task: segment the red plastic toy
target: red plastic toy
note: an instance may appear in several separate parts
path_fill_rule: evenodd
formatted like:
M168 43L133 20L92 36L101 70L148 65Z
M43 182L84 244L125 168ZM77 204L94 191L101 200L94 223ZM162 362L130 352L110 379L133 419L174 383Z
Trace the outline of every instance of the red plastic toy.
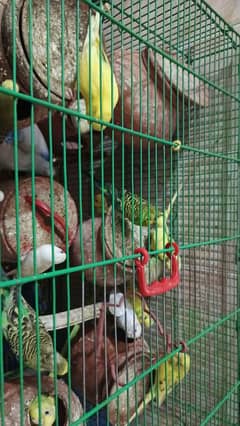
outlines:
M173 246L175 251L172 253L168 252L167 255L170 258L172 258L172 272L169 278L165 277L159 281L154 281L150 284L147 284L145 279L144 268L149 260L149 256L148 251L144 248L139 248L135 249L134 253L136 254L140 253L143 256L142 259L136 259L135 262L137 272L138 280L139 291L143 297L149 297L163 294L173 289L178 286L180 279L178 263L177 256L179 252L179 246L174 242L170 243L167 243L166 248Z

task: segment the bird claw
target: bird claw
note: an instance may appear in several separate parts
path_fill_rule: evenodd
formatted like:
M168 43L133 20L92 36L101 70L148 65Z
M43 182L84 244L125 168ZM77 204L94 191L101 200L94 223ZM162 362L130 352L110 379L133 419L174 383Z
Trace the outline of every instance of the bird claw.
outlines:
M66 99L66 107L70 109L72 109L72 107L76 99L76 91L73 89L69 87L65 89L65 94L64 98ZM60 116L63 116L63 112L60 112Z
M182 347L181 352L184 353L188 352L188 348L186 342L184 340L180 340L178 346L176 343L175 347L178 347L180 344Z
M70 107L72 106L76 99L76 90L75 90L71 88L67 88L65 93L65 97L67 100L67 106Z

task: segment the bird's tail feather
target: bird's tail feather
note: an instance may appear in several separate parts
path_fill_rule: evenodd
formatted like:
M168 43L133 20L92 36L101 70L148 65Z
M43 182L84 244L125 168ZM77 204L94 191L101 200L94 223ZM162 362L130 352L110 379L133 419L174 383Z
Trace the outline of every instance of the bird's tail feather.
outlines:
M165 211L165 220L167 221L168 218L170 214L171 209L172 209L178 195L182 188L182 184L181 184L178 189L173 196L166 210Z
M91 13L90 16L89 22L87 35L84 42L82 50L83 52L89 48L89 44L91 44L91 46L96 43L96 41L99 37L100 17L100 15L97 11L95 14Z
M96 42L96 40L99 39L100 25L100 16L99 12L97 12L94 14L92 13L90 18L91 20L91 44L97 43ZM89 27L89 35L90 33L90 25Z

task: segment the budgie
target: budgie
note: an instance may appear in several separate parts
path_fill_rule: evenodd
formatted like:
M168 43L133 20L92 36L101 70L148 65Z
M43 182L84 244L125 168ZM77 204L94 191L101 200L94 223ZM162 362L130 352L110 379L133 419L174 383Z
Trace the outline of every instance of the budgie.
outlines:
M8 95L4 93L0 93L0 139L4 138L4 137L8 132L13 130L14 124L14 96ZM12 80L4 80L2 83L2 87L6 89L13 90L14 90L14 84ZM19 92L19 87L17 83L16 84L15 88L16 92Z
M141 295L136 292L133 295L133 290L129 285L126 293L126 297L132 306L138 319L141 325L143 323L146 328L150 328L151 326L154 322L151 316L149 308L147 304Z
M95 195L94 205L98 213L101 211L102 202L102 190L104 195L104 213L106 213L108 208L112 203L113 199L116 208L124 210L124 215L128 220L132 221L132 214L133 216L133 220L136 225L141 225L146 226L148 225L162 223L162 218L163 214L161 212L157 213L157 209L153 205L149 204L147 200L141 198L137 195L130 192L125 189L123 191L123 208L122 205L122 192L116 188L113 189L112 184L106 183L103 189L101 185L95 178L94 183L97 190L101 191Z
M34 123L33 132L33 139L31 139L31 126L26 127L18 130L17 134L18 154L18 167L19 171L31 172L32 168L32 143L34 143L35 171L37 175L49 176L50 174L49 152L48 147L43 135L38 126ZM2 144L0 146L0 169L14 170L15 166L14 161L14 132L10 130L5 137ZM54 168L53 169L53 173L55 173Z
M154 206L150 205L145 199L141 199L138 195L132 193L124 189L124 200L123 205L124 215L128 220L132 221L133 216L133 222L137 225L148 226L146 225L154 223L157 218L156 215L156 210ZM116 190L115 189L114 194L115 206L122 209L122 195L120 191ZM104 198L104 204L109 206L112 201L112 187L110 191L106 185L105 191L106 190Z
M169 359L164 363L162 363L156 371L155 376L153 387L154 396L158 399L160 405L162 404L167 395L172 391L173 387L177 385L186 375L190 369L190 358L189 354L185 353L181 353L174 355L174 357Z
M118 101L119 93L117 83L110 64L102 45L100 45L100 14L96 12L95 14L91 13L90 18L90 24L88 28L88 32L84 42L82 52L80 56L79 72L80 86L80 91L86 103L86 110L87 114L92 116L97 119L101 119L110 123L112 117L112 113ZM97 123L93 123L93 130L100 131L106 127ZM77 83L74 88L77 89Z
M51 267L53 263L55 264L59 264L63 263L66 259L66 254L63 250L56 246L53 247L53 254L52 251L52 244L45 244L36 248L36 273L40 274L45 271ZM26 277L24 276L29 276L34 274L34 250L32 250L22 259L21 266L21 276ZM17 270L15 269L6 274L9 276L17 274ZM52 258L52 253L54 257Z
M40 396L41 402L41 404L40 404L39 403L39 399L37 395L30 403L28 407L29 415L31 420L31 424L34 425L39 425L39 404L40 405L41 414L41 425L44 426L51 426L54 424L56 416L56 411L54 398L52 396L42 395Z
M23 362L25 366L35 370L37 370L37 338L36 327L37 321L35 312L22 296L20 294L22 310L21 308L22 314L20 318L18 306L18 290L16 286L8 288L2 288L0 291L2 302L2 315L1 324L3 334L16 358L19 359L19 326L21 326L22 332L22 350ZM40 360L40 370L50 372L54 371L54 352L52 339L45 327L39 319ZM67 361L58 353L56 354L57 372L58 375L63 375L67 373L68 369ZM2 275L1 279L3 279L3 271Z
M125 333L127 337L132 339L136 339L140 337L142 333L142 328L135 312L134 311L133 307L124 296L123 293L119 292L115 293L113 291L110 295L109 300L108 309L111 314L116 317L116 321L117 327L121 328Z
M160 407L164 401L169 393L172 392L173 388L183 380L190 369L190 358L189 354L185 353L181 353L174 355L174 357L161 364L154 372L153 384L149 390L146 394L144 399L138 407L136 414L136 411L130 419L129 424L134 419L137 413L141 413L145 407L151 400L156 399Z

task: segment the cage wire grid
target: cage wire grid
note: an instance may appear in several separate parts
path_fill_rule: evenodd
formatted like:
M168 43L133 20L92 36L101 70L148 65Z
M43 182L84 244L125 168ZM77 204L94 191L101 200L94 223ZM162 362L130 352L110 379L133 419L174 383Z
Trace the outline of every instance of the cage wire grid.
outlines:
M55 418L52 424L119 425L128 424L142 402L143 409L130 424L167 425L201 425L236 426L239 422L239 235L239 35L202 0L140 1L114 1L107 10L98 2L65 0L40 2L41 22L40 33L37 26L36 13L39 9L36 1L23 2L12 0L9 9L10 23L10 44L6 46L6 36L2 37L0 48L2 82L6 78L2 56L4 46L10 64L13 90L0 86L0 95L13 95L11 109L13 130L13 171L1 172L0 189L6 189L5 200L11 200L10 225L1 225L1 257L4 270L18 268L14 277L6 277L2 272L1 293L2 326L0 330L0 425L31 424L29 405L34 397L29 376L34 378L35 393L38 397L38 424L44 424L45 416L42 394L54 395ZM180 252L180 283L177 288L163 295L146 298L148 306L177 345L167 354L166 339L160 336L156 321L148 329L139 315L145 347L136 339L128 339L125 333L117 327L117 316L108 312L109 294L122 291L124 295L138 288L137 273L134 267L135 234L130 225L135 220L137 194L139 198L139 245L147 247L152 260L164 255L166 225L160 231L152 224L143 225L144 213L150 219L150 202L160 212L165 211L177 190L177 197L167 222L172 241L178 242ZM114 72L118 74L119 106L114 109L114 95L110 96L112 116L109 120L104 117L104 88L100 83L100 114L96 116L93 97L89 96L87 113L81 110L80 99L81 86L86 85L90 93L95 90L95 82L104 79L103 61L91 55L91 43L88 56L90 73L92 68L97 75L87 85L78 65L88 27L90 35L95 31L90 17L95 11L101 14L99 47L106 50L112 69L109 79L114 85ZM33 201L29 205L30 216L26 214L22 197L21 181L30 176L30 193L32 200L42 196L50 208L47 241L53 248L60 240L56 214L63 216L65 225L64 237L60 234L66 255L65 263L54 265L45 272L38 272L37 249L42 241L38 207ZM30 102L28 121L30 125L30 167L22 174L17 130L22 123L17 120L20 100ZM36 121L47 140L49 149L49 173L47 190L37 186L36 172L38 164L36 137L34 126ZM16 288L17 312L14 325L18 340L18 356L7 346L3 312L9 295ZM34 310L32 339L36 353L35 369L28 369L25 352L27 345L23 319L27 316L23 295ZM53 346L51 378L41 371L43 346L40 322L48 323ZM111 209L107 216L103 188L101 192L101 213L97 212L95 177L104 189L110 182L114 189L108 199ZM165 375L165 386L169 391L163 404L153 397L164 391L154 389L154 381L162 364ZM24 247L28 242L34 248L32 273L25 275L22 262ZM6 259L5 229L15 236L15 260ZM187 345L190 357L190 371L184 366L183 379L179 356L183 338ZM64 347L69 371L63 375L64 391L58 368L58 354ZM66 90L76 80L76 110L68 103ZM74 223L74 210L68 194L75 200L79 232L73 244L71 230ZM150 247L150 229L163 236L163 247ZM19 55L20 43L29 61L25 77ZM76 336L71 340L74 311L80 327ZM129 217L123 207L126 195L124 189L130 192ZM146 85L141 84L144 75L142 51L148 47L145 65ZM19 32L17 15L19 9L25 20ZM84 117L89 123L89 131L84 135L81 127ZM158 91L161 95L162 107L160 117L157 109ZM106 130L94 131L94 123L107 126ZM28 89L17 91L17 85L27 81ZM73 347L79 349L78 358L73 364ZM170 274L164 257L163 275ZM174 151L176 139L181 141L180 151ZM40 109L45 113L45 119L37 120ZM1 140L6 136L6 128L1 127ZM69 128L75 118L75 126L71 136ZM44 95L38 93L40 82L44 88ZM62 190L56 188L54 181L61 182ZM124 113L130 104L128 122ZM118 73L114 67L117 56L119 63ZM159 72L158 54L163 58ZM124 88L127 80L130 88L128 94ZM140 115L137 129L134 115ZM1 212L1 223L8 217ZM6 184L10 179L12 183L12 191ZM57 156L57 168L52 160ZM150 403L144 402L150 393ZM149 51L153 53L153 67ZM139 101L139 111L134 103ZM155 87L153 96L150 85ZM8 4L1 1L2 8ZM143 199L147 200L145 211Z

